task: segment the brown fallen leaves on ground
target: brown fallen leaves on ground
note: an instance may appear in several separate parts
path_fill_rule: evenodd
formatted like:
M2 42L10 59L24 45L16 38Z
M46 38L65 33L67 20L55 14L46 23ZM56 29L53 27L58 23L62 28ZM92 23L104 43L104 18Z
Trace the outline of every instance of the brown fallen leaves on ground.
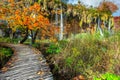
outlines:
M40 71L36 73L39 75L43 75L44 73L44 71L40 70Z
M72 79L73 80L85 80L84 76L80 75L77 76Z

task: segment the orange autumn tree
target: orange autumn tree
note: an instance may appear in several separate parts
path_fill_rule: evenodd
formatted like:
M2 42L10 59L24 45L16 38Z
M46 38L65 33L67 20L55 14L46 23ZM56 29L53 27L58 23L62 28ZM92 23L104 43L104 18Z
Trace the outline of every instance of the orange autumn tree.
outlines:
M31 41L34 45L36 37L39 31L41 31L41 33L44 37L46 35L51 36L51 33L53 36L54 32L49 28L53 28L55 27L50 27L50 25L49 20L42 15L43 14L41 11L40 5L37 3L33 3L35 4L31 5L27 2L22 1L16 2L13 0L9 0L8 3L9 1L8 7L9 5L9 12L11 13L8 13L9 17L7 18L6 18L9 23L10 26L13 30L14 31L19 27L21 27L25 29L25 34L24 38L19 42L22 43L27 40L27 39L30 33L32 39L31 40L33 41Z

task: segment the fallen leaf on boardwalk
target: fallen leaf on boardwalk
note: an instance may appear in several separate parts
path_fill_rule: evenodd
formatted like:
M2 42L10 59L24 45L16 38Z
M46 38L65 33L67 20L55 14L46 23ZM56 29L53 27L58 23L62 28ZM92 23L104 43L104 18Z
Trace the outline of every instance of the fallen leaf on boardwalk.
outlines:
M9 65L12 66L14 66L14 64Z
M5 72L9 69L7 67L3 67L2 70L2 72Z
M13 63L9 62L6 64L10 65Z
M45 74L44 73L43 71L40 71L36 74L41 75Z
M13 62L18 59L14 57L14 58L11 59Z
M50 64L46 63L44 63L48 66Z
M41 62L43 60L41 56L39 59Z
M38 79L41 80L45 80L43 79Z

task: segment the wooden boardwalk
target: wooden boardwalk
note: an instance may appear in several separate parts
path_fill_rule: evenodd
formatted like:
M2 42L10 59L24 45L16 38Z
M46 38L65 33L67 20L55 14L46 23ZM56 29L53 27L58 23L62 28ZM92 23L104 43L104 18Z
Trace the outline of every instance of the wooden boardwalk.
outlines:
M11 47L14 51L15 52L11 59L8 62L2 69L0 72L0 80L53 80L53 77L51 71L50 73L50 69L47 63L46 62L45 58L43 56L39 51L34 48L24 45L18 44L12 44L0 43L0 45Z

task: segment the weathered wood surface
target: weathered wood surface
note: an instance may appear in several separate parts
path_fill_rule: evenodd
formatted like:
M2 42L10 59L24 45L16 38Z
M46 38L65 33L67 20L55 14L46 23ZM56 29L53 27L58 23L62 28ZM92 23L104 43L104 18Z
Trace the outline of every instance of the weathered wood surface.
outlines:
M50 69L46 62L45 58L43 56L39 51L34 48L24 45L18 44L12 44L0 43L0 45L2 45L10 47L13 49L14 49L15 53L10 60L5 66L4 68L3 66L3 70L0 71L0 80L53 80L53 77L51 71L50 73Z

